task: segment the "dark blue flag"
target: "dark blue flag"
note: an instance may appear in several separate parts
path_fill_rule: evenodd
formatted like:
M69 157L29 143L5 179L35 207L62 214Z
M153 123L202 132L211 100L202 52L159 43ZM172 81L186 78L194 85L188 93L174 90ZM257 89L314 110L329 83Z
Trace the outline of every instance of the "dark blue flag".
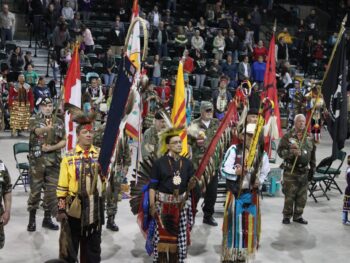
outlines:
M116 144L118 136L120 132L119 126L125 114L125 109L133 81L133 79L136 69L132 64L129 59L125 56L122 60L119 67L118 75L115 88L114 87L113 95L109 111L105 130L104 134L99 158L99 162L102 170L102 173L105 177L108 173L108 170L111 160Z
M347 137L347 70L346 47L346 43L345 34L342 34L338 45L334 53L334 57L329 65L329 68L322 85L322 91L328 112L328 116L326 119L327 123L327 127L333 141L332 152L332 159L336 159L340 150L344 147L345 141Z

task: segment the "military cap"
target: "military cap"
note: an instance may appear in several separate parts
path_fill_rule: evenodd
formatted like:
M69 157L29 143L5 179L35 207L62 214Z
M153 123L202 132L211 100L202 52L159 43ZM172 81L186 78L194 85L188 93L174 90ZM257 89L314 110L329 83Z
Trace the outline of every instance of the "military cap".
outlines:
M213 109L213 104L211 102L207 101L202 101L200 107L200 111L204 111L208 109Z

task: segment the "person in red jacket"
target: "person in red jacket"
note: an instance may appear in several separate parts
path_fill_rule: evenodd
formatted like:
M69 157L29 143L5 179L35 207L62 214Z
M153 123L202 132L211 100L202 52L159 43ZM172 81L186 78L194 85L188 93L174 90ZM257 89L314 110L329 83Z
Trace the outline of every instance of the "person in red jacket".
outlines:
M319 38L316 44L313 49L313 57L316 61L320 61L322 60L324 55L323 56L324 52L324 47L322 43L322 40L320 39Z
M258 45L254 47L253 52L253 61L258 61L259 56L262 56L265 62L266 60L266 59L268 52L267 48L265 47L262 40L259 40Z
M189 55L189 51L186 49L184 52L184 65L183 67L184 73L191 74L193 72L194 68L194 62L193 57L192 59Z
M23 74L18 75L18 82L10 87L9 96L8 102L10 111L10 124L12 132L12 136L17 135L19 136L21 131L28 130L30 116L34 109L34 98L32 89L29 84L25 83L25 78Z
M163 107L166 111L170 111L170 104L169 104L171 96L171 89L169 81L165 79L162 79L161 86L155 88L155 90L157 93L160 99L161 103Z

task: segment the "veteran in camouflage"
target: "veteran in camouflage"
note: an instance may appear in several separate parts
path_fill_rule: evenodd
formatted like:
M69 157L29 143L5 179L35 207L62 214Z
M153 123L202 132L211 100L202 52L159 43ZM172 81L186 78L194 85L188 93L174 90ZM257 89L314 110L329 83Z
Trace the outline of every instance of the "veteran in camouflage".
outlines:
M213 138L216 133L219 126L219 120L213 118L213 106L211 102L206 101L202 101L200 108L201 115L200 118L193 120L190 125L189 130L195 130L195 132L191 134L189 131L188 135L189 143L191 147L192 151L192 159L195 170L197 170L200 162ZM203 210L204 214L203 223L205 223L213 226L217 226L217 223L213 217L214 211L214 206L216 201L218 181L218 177L216 174L212 179L207 187L206 192L204 198L204 203Z
M164 119L163 120L163 116L160 112L156 112L154 120L154 124L151 127L146 130L143 136L143 139L141 143L141 150L142 158L145 160L147 157L152 156L156 156L158 153L159 138L158 135L160 132L166 128L166 123Z
M11 193L12 190L11 179L7 169L2 161L0 159L0 249L4 248L5 241L4 226L9 222L11 210L11 198L12 200Z
M114 165L112 168L111 174L108 185L106 191L106 199L107 207L106 205L107 219L107 223L106 228L114 231L118 231L119 227L115 223L115 217L117 213L119 197L121 194L121 184L125 181L128 170L131 165L131 159L130 148L128 142L128 137L124 135L124 138L120 139L118 143L118 149L116 153L117 155ZM93 144L97 146L97 147L101 147L103 137L105 129L105 123L97 130L94 136Z
M41 191L44 190L43 204L44 212L44 219L42 223L43 227L53 230L58 230L58 225L53 223L51 217L56 215L57 209L56 187L58 182L59 170L61 159L61 149L65 147L65 128L62 120L56 117L53 124L53 104L50 98L39 99L37 103L39 105L39 112L30 118L29 129L30 129L29 146L29 172L31 177L30 184L30 193L28 201L28 210L30 214L27 230L31 232L36 230L36 211L39 207Z
M306 120L304 114L299 114L295 116L294 123L294 127L282 137L277 150L278 154L284 161L282 165L284 169L283 178L283 186L282 190L285 196L283 212L283 224L290 224L290 218L293 217L293 221L302 224L307 224L308 222L302 217L304 208L306 204L308 187L308 179L312 177L315 171L316 163L315 151L316 147L311 137L306 137L302 144L302 138L306 128L305 126ZM292 174L292 167L296 157L298 158Z

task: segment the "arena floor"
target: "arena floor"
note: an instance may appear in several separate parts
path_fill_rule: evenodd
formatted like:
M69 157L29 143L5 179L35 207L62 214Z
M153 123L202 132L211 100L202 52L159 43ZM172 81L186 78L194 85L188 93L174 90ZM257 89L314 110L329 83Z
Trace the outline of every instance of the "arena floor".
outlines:
M283 195L279 194L275 197L265 197L262 201L262 235L261 246L253 262L295 263L299 262L308 263L349 262L350 227L341 224L342 195L333 190L329 194L331 201L321 198L317 204L309 197L303 217L310 222L306 226L294 223L288 226L281 224L282 217ZM13 192L12 212L9 224L5 227L6 237L5 247L0 251L0 262L13 263L21 262L32 263L41 263L58 256L58 243L59 231L51 231L41 228L41 223L43 216L43 211L38 211L37 222L37 231L32 233L27 232L28 214L26 207L28 195L21 186L17 186ZM135 218L131 213L128 200L123 200L120 204L116 221L121 231L115 233L104 229L102 235L102 262L118 262L127 263L152 262L151 258L145 253L143 237L140 233ZM192 232L192 244L189 249L188 262L193 263L213 263L220 262L221 239L222 235L221 228L223 213L223 206L219 203L216 208L217 212L215 216L219 223L219 227L212 227L202 224L202 215L200 211L196 218L196 224ZM11 138L9 133L0 133L0 157L7 166L11 174L13 183L18 175L15 165L12 148L14 143L20 141L28 141L28 137ZM331 153L331 142L327 132L322 130L323 134L322 143L318 145L317 154L317 162ZM342 189L346 188L344 176L346 167L344 162L343 172L337 180ZM350 146L347 142L345 151L350 153Z

